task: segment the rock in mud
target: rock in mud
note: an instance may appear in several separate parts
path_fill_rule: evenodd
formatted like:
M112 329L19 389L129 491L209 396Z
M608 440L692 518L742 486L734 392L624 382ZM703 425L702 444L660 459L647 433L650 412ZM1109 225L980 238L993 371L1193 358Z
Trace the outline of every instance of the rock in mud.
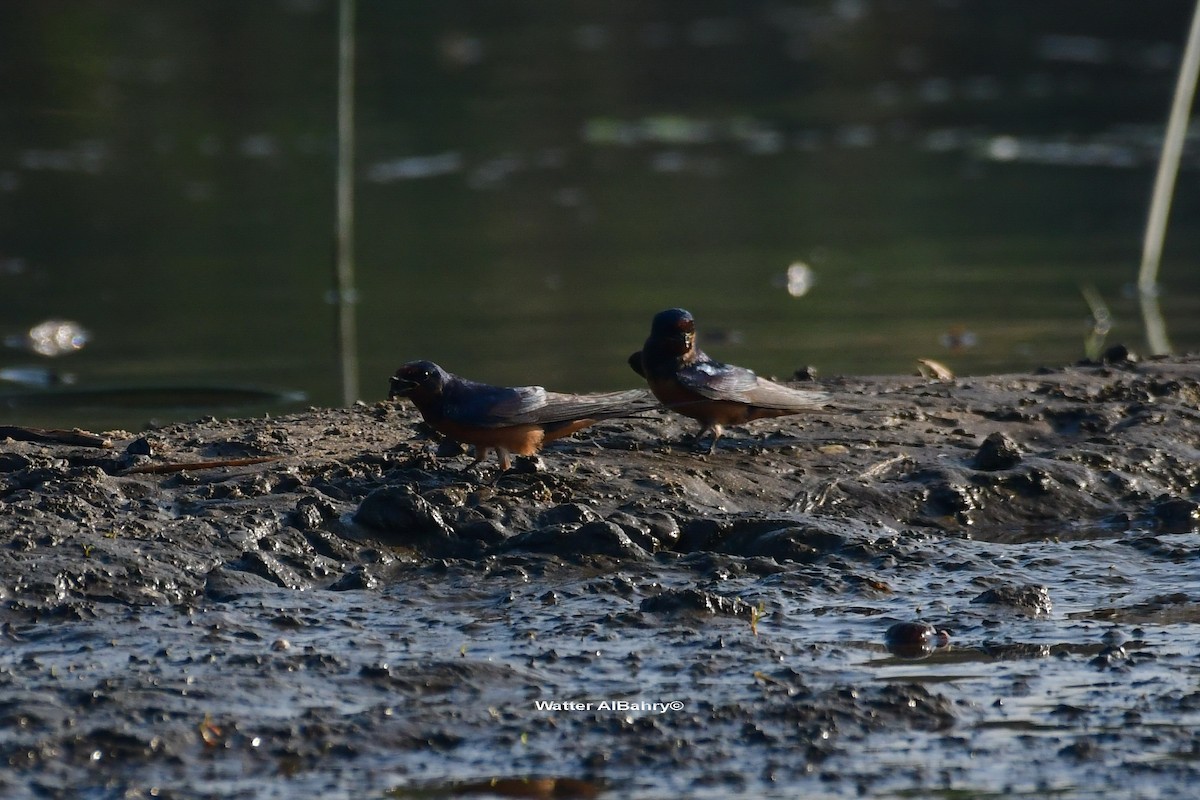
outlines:
M547 509L540 514L537 519L537 525L541 527L547 527L551 526L590 523L601 518L594 508L580 503L561 504Z
M1195 530L1200 523L1200 504L1193 500L1178 498L1160 499L1154 507L1153 514L1156 529L1164 533L1189 533Z
M780 561L811 563L846 550L862 556L879 539L896 535L896 531L888 527L851 519L842 519L814 514L798 514L788 517L742 516L724 519L701 519L692 521L683 529L676 549L685 552L709 551L741 556L770 558Z
M598 556L639 561L649 559L651 554L633 541L619 525L608 521L594 520L583 524L557 524L514 535L502 545L502 550L542 553L570 559L582 556Z
M1001 607L1019 613L1031 616L1049 615L1053 607L1048 588L1040 585L1006 585L989 589L972 599L971 603Z
M945 631L940 631L930 624L922 622L907 621L893 624L885 633L884 639L889 652L903 658L922 658L949 644L949 634Z
M396 544L428 552L433 555L458 554L462 549L453 530L444 520L439 510L408 486L384 486L368 494L359 507L354 517L354 522L381 534L389 541Z
M1015 441L1003 433L995 432L988 436L978 450L972 462L975 469L983 471L994 471L1011 469L1021 463L1022 453L1020 448Z
M222 565L208 573L205 579L204 593L209 599L222 602L230 601L242 596L278 589L280 584L254 572L227 565Z
M642 600L639 609L645 613L690 614L731 616L750 619L754 610L752 606L739 598L727 597L696 589L666 590Z
M332 591L359 591L377 589L382 586L383 582L374 572L369 565L356 565L327 588Z

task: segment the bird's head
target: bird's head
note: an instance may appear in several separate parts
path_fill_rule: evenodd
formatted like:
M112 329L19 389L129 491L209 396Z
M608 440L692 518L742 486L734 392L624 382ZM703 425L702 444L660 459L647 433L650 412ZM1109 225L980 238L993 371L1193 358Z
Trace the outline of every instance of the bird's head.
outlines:
M675 355L682 355L691 351L695 343L695 324L692 315L686 310L679 308L673 308L659 312L653 317L650 339L659 347Z
M400 397L412 397L416 394L435 394L441 391L447 375L437 364L429 361L416 361L407 363L400 367L391 379L390 383L389 400L393 400Z

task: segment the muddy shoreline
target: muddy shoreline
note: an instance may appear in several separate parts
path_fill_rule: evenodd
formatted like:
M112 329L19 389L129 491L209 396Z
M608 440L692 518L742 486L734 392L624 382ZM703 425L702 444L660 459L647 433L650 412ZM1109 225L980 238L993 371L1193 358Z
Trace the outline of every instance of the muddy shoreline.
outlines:
M698 796L890 793L939 789L1090 792L1119 769L1147 770L1158 796L1186 796L1196 759L1136 760L1136 748L1183 754L1193 746L1185 728L1096 740L1097 721L1128 717L1135 703L1117 689L1096 706L1050 703L1058 745L1047 750L1016 726L1003 742L993 736L1003 696L1024 697L1047 658L1061 670L1142 672L1172 663L1171 634L1195 635L1190 573L1200 509L1200 358L1187 357L938 382L915 377L831 378L808 384L834 395L834 412L764 421L729 431L713 455L698 454L684 441L693 423L664 413L602 423L499 475L492 464L464 474L468 458L447 458L409 405L382 403L263 419L201 420L140 433L107 432L108 447L6 440L0 448L0 681L4 796L60 796L90 786L95 797L177 797L414 796L501 793L478 781L544 779L504 789L512 796ZM948 632L952 643L915 662L887 653L884 635L894 623L922 620ZM1185 720L1196 704L1191 667L1135 711ZM1093 567L1092 559L1149 564L1107 589L1063 589ZM970 751L1024 759L1023 773L969 766ZM862 757L876 750L911 754L896 764ZM607 698L651 707L599 708ZM981 680L985 697L961 689ZM235 460L237 466L178 467Z

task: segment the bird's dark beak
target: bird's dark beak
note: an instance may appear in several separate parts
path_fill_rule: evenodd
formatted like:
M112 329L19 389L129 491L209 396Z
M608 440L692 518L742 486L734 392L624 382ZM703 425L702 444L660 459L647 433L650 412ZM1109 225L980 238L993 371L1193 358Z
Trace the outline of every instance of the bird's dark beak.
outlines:
M388 399L393 401L399 397L407 397L409 392L416 387L417 384L410 380L402 378L399 376L394 376L390 382L390 387Z
M680 354L689 352L693 347L695 336L694 332L689 331L679 330L670 335L669 340L674 346L674 351Z

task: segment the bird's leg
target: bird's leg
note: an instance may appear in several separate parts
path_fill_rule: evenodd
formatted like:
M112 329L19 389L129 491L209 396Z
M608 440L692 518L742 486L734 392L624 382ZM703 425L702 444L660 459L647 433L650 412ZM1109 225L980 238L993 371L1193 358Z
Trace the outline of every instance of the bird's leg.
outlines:
M717 443L723 432L721 425L717 424L711 425L712 437L707 453L711 455L715 450Z
M486 458L490 451L490 448L484 446L476 445L474 447L474 459L462 472L467 473L473 471Z
M702 437L707 433L712 433L712 439L706 452L710 455L714 451L716 444L722 433L722 426L716 423L702 423L702 428L692 437L692 444L696 449L700 449Z
M502 473L503 472L507 472L511 467L511 460L508 451L501 447L496 447L497 452Z

